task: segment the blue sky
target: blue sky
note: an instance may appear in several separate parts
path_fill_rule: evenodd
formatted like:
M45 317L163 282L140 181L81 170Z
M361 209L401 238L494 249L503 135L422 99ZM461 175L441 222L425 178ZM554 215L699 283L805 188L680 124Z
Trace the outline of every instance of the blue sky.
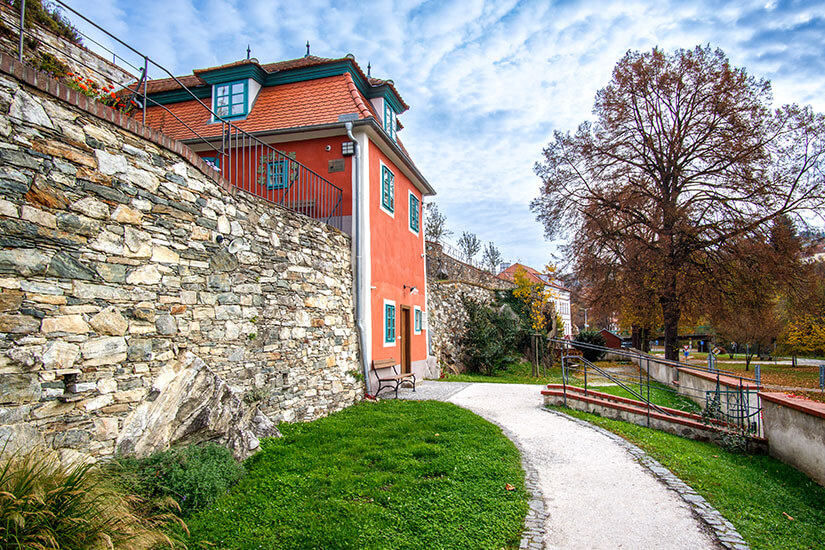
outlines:
M559 253L555 243L544 241L543 229L528 208L541 184L532 169L554 130L573 130L581 122L590 118L595 92L608 82L614 64L629 50L648 50L657 45L669 51L708 43L725 51L735 66L746 67L751 75L772 80L775 104L797 102L825 112L825 2L773 1L699 2L623 0L618 2L442 1L381 2L352 1L190 0L65 0L71 5L177 74L244 58L248 43L261 63L302 57L309 39L313 55L336 58L352 52L364 70L370 61L373 76L392 79L411 109L399 118L405 127L399 134L415 162L439 194L435 199L456 237L463 231L475 232L483 242L494 241L507 261L521 261L539 269Z

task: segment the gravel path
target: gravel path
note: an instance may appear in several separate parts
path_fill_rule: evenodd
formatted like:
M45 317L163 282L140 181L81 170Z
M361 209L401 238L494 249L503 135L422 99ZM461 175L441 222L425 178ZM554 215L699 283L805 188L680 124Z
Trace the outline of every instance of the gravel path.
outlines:
M541 386L517 384L422 382L416 392L405 391L399 396L406 399L434 399L448 401L468 409L501 426L516 443L538 475L538 486L543 494L546 513L544 543L545 549L715 549L719 547L683 500L659 482L623 448L604 435L560 416L542 411Z

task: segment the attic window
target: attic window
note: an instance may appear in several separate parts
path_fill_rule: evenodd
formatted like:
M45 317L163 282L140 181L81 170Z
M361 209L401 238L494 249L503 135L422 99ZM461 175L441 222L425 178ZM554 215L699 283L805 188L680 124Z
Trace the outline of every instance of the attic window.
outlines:
M226 118L235 118L247 115L248 111L247 107L248 103L248 81L246 80L232 82L214 85L214 100L213 110L219 117Z
M384 127L385 131L393 141L396 141L397 122L396 117L396 113L386 100L384 100Z

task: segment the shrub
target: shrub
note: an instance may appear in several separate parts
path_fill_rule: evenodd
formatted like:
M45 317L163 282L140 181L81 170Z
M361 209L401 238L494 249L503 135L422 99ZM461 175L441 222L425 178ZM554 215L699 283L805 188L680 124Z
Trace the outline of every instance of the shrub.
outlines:
M158 505L153 513L145 514L142 499L125 493L114 486L99 468L90 464L80 464L68 467L61 466L53 454L41 448L25 454L17 454L0 461L0 549L74 549L78 550L112 548L128 550L185 547L180 541L166 533L175 525L185 530L185 525L173 514Z
M575 341L604 347L606 343L603 337L599 331L582 331L575 337ZM597 350L576 346L577 348L581 350L585 359L591 362L597 361L603 357L605 353L604 351Z
M488 375L504 368L511 356L515 353L519 330L518 321L514 319L504 311L498 312L472 298L462 296L461 299L468 317L466 324L466 333L462 340L463 350L466 356L466 367L472 372Z
M120 458L112 462L110 467L120 480L123 487L146 498L172 497L178 502L184 517L206 507L223 494L244 475L244 467L235 461L230 450L215 443L177 448L155 453L145 458Z

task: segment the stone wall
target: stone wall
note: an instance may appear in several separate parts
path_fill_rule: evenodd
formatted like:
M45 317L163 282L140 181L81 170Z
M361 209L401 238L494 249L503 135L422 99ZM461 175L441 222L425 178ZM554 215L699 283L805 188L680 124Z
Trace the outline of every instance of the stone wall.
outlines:
M428 281L427 307L428 311L428 324L430 332L430 355L434 357L442 369L446 368L454 372L463 372L461 341L466 331L465 326L467 316L461 300L462 296L467 296L483 303L489 304L493 302L498 289L491 288L472 283L459 281Z
M426 245L427 257L427 295L428 325L430 332L430 355L434 356L440 366L459 372L463 370L460 342L465 332L466 314L461 300L462 296L472 297L480 302L489 304L493 302L498 291L513 289L515 284L497 278L492 274L469 265L453 258L444 253L440 244L428 241Z
M27 27L24 54L24 60L32 66L38 66L40 57L44 53L53 56L69 67L71 72L91 79L100 84L108 84L116 86L123 86L128 83L137 81L136 77L128 71L82 46L77 45L40 26ZM0 49L16 58L18 53L19 11L9 6L4 2L0 3Z
M54 448L70 448L101 456L113 454L128 416L133 430L143 425L132 412L156 400L161 387L187 384L168 380L199 357L245 404L257 404L274 421L307 421L354 403L364 392L353 374L359 366L353 315L350 239L337 230L247 194L230 190L202 171L207 168L182 146L2 56L0 87L0 433L36 433Z
M440 243L426 241L427 263L427 273L428 281L445 280L454 280L468 282L491 288L508 290L514 288L515 284L498 278L490 272L472 266L454 258L445 253Z

